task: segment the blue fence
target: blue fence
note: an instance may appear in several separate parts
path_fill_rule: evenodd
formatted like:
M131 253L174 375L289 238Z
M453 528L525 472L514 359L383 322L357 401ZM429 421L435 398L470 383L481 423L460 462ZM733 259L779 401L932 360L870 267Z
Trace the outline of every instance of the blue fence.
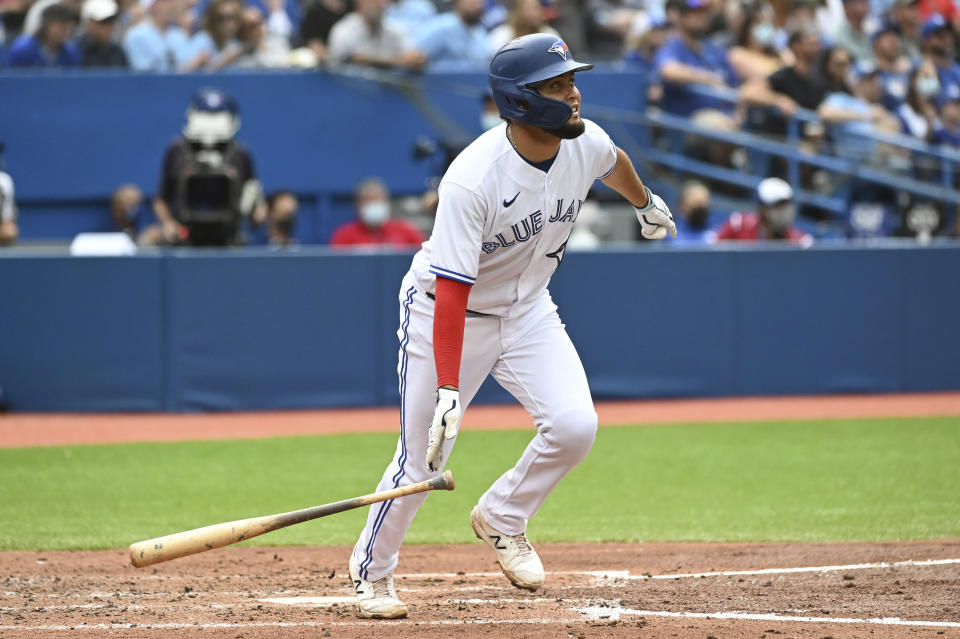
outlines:
M185 411L383 405L397 402L396 363L397 288L411 257L407 254L342 255L317 248L293 253L242 251L177 251L127 258L81 258L0 254L0 326L0 386L14 411ZM623 398L940 390L960 388L960 366L956 358L956 318L960 316L960 296L954 279L960 270L960 246L918 248L698 250L628 250L569 254L550 287L584 363L596 398ZM479 401L502 401L508 396L491 382L482 390Z

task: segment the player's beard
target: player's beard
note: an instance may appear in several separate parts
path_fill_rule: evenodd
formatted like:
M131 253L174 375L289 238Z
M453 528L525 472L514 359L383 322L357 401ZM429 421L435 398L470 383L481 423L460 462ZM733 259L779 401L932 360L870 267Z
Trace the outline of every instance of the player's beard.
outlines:
M578 119L575 123L568 122L561 126L556 128L545 128L544 130L553 135L561 139L573 139L578 137L585 132L585 125L582 119Z

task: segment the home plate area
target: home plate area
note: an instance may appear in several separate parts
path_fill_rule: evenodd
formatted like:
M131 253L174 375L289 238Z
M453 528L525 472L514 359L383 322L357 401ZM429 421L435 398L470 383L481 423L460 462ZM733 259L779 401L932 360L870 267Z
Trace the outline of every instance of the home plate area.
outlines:
M237 637L590 637L817 637L960 637L960 539L925 542L819 544L716 544L712 543L642 544L542 544L538 546L548 573L546 586L533 594L510 586L483 545L404 547L396 578L398 594L410 607L408 619L392 621L358 620L345 564L349 549L340 547L228 548L143 569L131 568L123 551L83 552L0 552L0 637L153 637L170 636Z

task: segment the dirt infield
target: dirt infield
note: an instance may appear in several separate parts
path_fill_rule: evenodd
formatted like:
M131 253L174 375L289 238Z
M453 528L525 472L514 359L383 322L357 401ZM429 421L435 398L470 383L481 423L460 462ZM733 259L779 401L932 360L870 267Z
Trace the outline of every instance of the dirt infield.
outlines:
M814 638L881 637L960 637L960 540L887 544L549 544L539 547L549 574L546 586L534 594L512 588L498 571L491 552L481 545L406 547L396 577L400 595L411 606L408 620L389 622L356 619L345 567L348 548L230 548L143 569L130 567L125 551L0 553L0 637L135 637L190 636L234 638L293 637L419 638L688 637Z
M398 593L410 606L410 618L392 623L357 619L350 586L345 574L347 547L228 548L142 569L132 568L125 552L0 552L0 639L27 637L151 637L190 636L223 638L328 637L440 639L445 637L524 638L650 637L779 639L789 637L827 639L861 637L960 638L960 539L916 542L819 544L538 544L548 572L547 586L533 594L510 587L485 546L409 546L403 550L397 577ZM0 417L0 447L139 441L157 441L395 430L396 409L243 414L187 415L9 415ZM600 422L604 425L755 420L960 415L960 393L909 395L732 399L599 404ZM512 428L530 425L530 419L520 408L476 406L468 410L465 428Z
M399 432L398 408L389 408L242 413L182 414L18 414L0 415L0 447L88 444L115 442L192 440L199 439L240 438L361 432ZM775 397L597 402L600 425L616 425L835 418L960 416L960 392L909 394ZM464 429L509 429L532 425L532 418L518 405L478 405L469 407L464 416Z

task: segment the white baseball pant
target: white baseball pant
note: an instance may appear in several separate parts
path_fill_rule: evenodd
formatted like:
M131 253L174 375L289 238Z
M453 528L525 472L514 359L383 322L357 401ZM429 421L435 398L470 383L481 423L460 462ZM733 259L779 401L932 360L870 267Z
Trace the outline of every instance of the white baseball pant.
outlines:
M515 466L503 474L480 499L479 505L487 523L505 534L514 535L525 531L527 524L563 477L586 457L596 436L597 420L583 366L548 294L533 310L517 318L467 315L460 372L460 395L464 411L489 373L531 413L538 431ZM427 431L434 412L437 377L432 344L433 322L433 301L413 286L413 277L408 273L401 286L398 370L401 400L401 432L395 455L378 485L378 491L420 482L435 476L426 466ZM371 506L364 529L353 551L364 579L374 581L396 570L400 547L415 514L429 493L421 493ZM448 459L456 438L443 443L443 462Z

